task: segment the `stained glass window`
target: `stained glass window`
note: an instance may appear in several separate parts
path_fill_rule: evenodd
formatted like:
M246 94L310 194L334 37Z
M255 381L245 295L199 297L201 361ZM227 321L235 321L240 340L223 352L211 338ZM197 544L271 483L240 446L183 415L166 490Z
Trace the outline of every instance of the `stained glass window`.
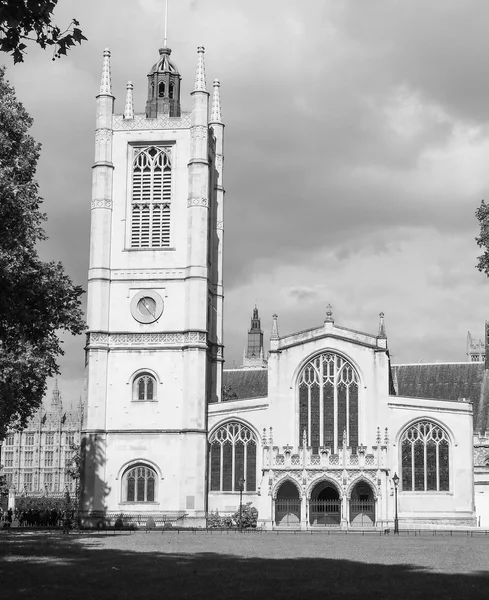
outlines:
M252 431L244 425L238 422L229 422L217 429L210 438L210 491L239 491L239 479L244 478L244 491L256 491L256 439Z
M448 435L439 425L426 421L421 421L409 427L403 434L400 441L401 451L402 475L401 479L403 491L417 491L424 492L449 491L449 440Z
M343 443L343 438L345 431L347 443L355 452L358 445L358 399L359 377L353 365L340 355L328 352L314 358L304 366L298 378L299 396L299 443L302 444L303 431L306 431L308 445L312 446L314 454L318 452L318 447L330 448L335 453Z
M156 382L154 377L148 373L142 373L135 378L134 383L133 400L146 401L156 400Z
M151 502L155 501L155 491L156 473L150 468L145 466L139 465L132 468L125 474L125 501L130 502Z

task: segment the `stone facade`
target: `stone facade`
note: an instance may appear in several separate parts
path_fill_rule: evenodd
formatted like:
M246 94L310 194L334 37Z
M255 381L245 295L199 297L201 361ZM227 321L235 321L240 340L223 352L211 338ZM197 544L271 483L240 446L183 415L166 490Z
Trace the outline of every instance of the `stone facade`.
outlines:
M9 432L0 447L1 464L8 485L15 495L30 494L34 495L57 494L67 491L74 492L76 483L66 472L71 465L74 452L72 445L79 446L82 424L83 408L80 404L75 411L64 411L61 396L56 383L49 409L43 406L32 416L26 428L20 432Z

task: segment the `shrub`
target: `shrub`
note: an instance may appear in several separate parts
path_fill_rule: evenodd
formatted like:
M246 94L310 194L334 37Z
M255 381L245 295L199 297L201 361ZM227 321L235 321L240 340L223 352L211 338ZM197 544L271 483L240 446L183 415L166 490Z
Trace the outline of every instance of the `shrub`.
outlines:
M232 518L238 528L241 528L240 518L242 518L242 528L256 528L258 519L258 510L252 506L252 501L242 505L242 511L238 510L234 514Z

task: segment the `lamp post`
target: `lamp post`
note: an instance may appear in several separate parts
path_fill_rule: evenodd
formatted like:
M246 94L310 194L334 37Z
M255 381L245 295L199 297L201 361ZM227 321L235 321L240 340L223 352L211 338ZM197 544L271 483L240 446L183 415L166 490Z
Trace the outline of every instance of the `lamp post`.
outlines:
M240 494L240 531L242 532L243 527L242 514L242 496L244 488L244 485L245 481L243 477L239 477L238 483Z
M395 500L395 509L394 530L394 534L400 535L399 534L398 509L398 490L399 478L396 473L395 473L392 479L392 480L394 484Z

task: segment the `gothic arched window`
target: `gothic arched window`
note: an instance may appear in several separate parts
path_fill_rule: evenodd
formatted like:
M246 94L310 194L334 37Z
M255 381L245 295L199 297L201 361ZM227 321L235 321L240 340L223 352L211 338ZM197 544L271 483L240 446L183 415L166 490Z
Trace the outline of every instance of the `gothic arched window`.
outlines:
M156 393L157 387L155 378L149 373L144 372L137 375L134 380L133 387L133 400L143 401L147 401L156 400Z
M129 469L125 474L123 478L123 502L155 502L156 492L155 494L157 476L154 470L144 465L137 465Z
M255 436L248 427L238 422L229 422L217 429L210 438L210 491L239 491L239 479L244 478L244 491L256 491L256 460L257 444Z
M158 95L161 99L162 98L165 96L166 88L165 82L160 82L158 85Z
M167 147L158 147L153 146L144 148L134 148L134 154L132 178L131 248L158 248L170 246L171 167L171 149Z
M175 98L174 97L175 86L173 82L171 82L169 86L169 98L171 99Z
M354 449L358 446L358 400L359 378L357 371L345 358L332 352L328 352L315 357L306 364L301 371L298 378L299 398L299 443L302 444L303 436L305 430L308 445L312 447L314 453L318 453L319 447L330 447L333 452L337 452L338 448L343 446L343 439L346 432L346 444Z
M449 469L449 437L445 430L438 425L428 421L421 421L410 426L403 434L400 439L401 452L402 484L402 491L419 491L423 492L436 491L449 491L450 484Z

